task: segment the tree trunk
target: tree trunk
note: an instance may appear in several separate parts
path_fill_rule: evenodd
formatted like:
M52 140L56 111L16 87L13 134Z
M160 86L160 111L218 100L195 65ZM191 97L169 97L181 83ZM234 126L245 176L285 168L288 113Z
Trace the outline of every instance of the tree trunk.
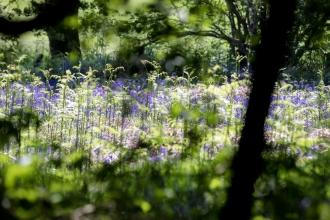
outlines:
M265 120L268 114L272 92L278 77L278 70L283 67L287 50L286 44L288 39L288 32L293 25L294 19L294 11L296 7L296 0L269 0L269 17L266 23L265 29L261 33L261 44L257 46L256 55L256 59L253 65L254 72L253 79L253 85L250 97L249 105L246 114L245 125L243 129L238 151L233 160L231 167L232 174L231 184L228 190L228 198L225 205L221 211L219 217L220 220L235 219L249 219L251 214L251 208L253 204L253 197L254 185L257 179L261 174L263 166L262 153L265 148L266 144L264 136L264 128Z
M69 52L74 52L79 56L81 56L80 43L79 39L78 30L76 29L66 29L61 27L57 27L55 28L47 29L47 35L49 39L49 41L50 53L52 57L57 55L60 54L65 54L66 52L71 53ZM63 37L61 40L61 36Z
M81 57L81 51L80 46L79 33L77 28L68 27L64 25L63 26L63 22L53 27L47 28L46 30L49 40L50 54L53 58L60 54L70 53L74 53L77 59ZM77 9L73 15L77 20L78 18L78 7Z

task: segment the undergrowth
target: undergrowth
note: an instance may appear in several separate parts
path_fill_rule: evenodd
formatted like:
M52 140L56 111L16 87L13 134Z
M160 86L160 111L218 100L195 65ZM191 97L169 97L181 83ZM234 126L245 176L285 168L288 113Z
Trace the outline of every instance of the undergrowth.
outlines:
M163 71L157 62L142 61L144 65L153 65L153 71L146 72L147 78L136 76L125 78L117 77L122 68L106 64L102 71L90 68L82 74L82 63L59 74L52 74L52 69L35 69L41 77L22 66L25 56L20 56L13 64L2 63L0 74L0 122L1 128L0 143L1 147L0 162L1 212L9 218L28 219L144 219L215 219L226 198L225 190L229 183L231 158L237 149L248 101L251 84L250 79L238 80L236 72L232 74L230 84L226 78L215 74L219 66L208 69L208 76L202 82L196 78L192 69L184 68L181 75L173 75ZM263 156L266 162L263 174L256 183L254 210L255 219L329 219L329 189L327 165L330 156L327 150L329 137L329 88L324 85L321 71L319 82L313 86L279 82L275 88L265 130L266 138L269 147Z

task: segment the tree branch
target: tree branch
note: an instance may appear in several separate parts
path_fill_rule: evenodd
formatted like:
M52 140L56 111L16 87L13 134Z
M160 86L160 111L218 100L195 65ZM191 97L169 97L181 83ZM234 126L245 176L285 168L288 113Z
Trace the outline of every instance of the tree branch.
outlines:
M225 40L229 43L236 44L241 44L245 45L246 43L247 42L242 42L241 40L231 37L230 37L224 33L222 29L217 25L213 23L212 26L217 29L220 33L218 38Z
M245 19L243 19L243 18L237 9L237 7L235 5L233 0L226 0L226 2L230 11L234 13L233 14L236 16L238 23L238 27L240 30L240 25L244 26L243 27L244 33L244 35L247 35L249 33L248 30L248 26Z

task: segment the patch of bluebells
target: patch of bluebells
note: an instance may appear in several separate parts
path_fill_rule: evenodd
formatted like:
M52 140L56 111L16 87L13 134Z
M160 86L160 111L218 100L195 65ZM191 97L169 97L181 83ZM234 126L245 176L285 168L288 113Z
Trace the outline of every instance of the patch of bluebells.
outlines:
M140 111L140 110L138 106L134 104L135 105L131 105L130 110L132 115L133 114L134 116L138 116L138 115Z
M244 115L244 109L242 108L235 108L235 117L238 119L242 119L242 118Z
M112 164L116 162L117 160L118 162L119 157L117 153L111 153L103 157L103 163L106 164Z
M129 95L135 98L139 95L138 94L135 90L132 89L132 91L131 89Z
M165 80L158 80L159 86L157 91L148 92L142 89L139 85L135 86L135 83L129 83L122 79L118 79L111 84L112 89L111 94L119 97L120 93L123 89L124 85L135 87L127 90L127 96L133 100L130 105L129 115L124 117L140 117L141 111L139 105L149 106L150 110L164 108L168 112L170 108L171 98L161 87L165 85ZM55 118L58 119L56 110L56 106L61 106L63 96L58 92L53 93L51 97L48 88L43 84L37 86L27 85L23 86L18 83L13 83L10 88L10 93L9 102L13 97L12 91L15 90L16 94L13 105L22 107L27 104L29 100L22 95L28 93L33 93L32 102L28 104L37 110L41 116L46 114L45 109L50 110L49 114L55 114ZM310 85L301 83L294 84L295 92L281 91L278 96L278 100L291 102L297 110L303 107L312 106L314 102L311 97L314 93L315 84ZM111 106L111 112L109 107L104 105L88 107L85 105L81 107L81 113L90 118L95 118L98 116L102 116L106 118L111 118L114 114L115 119L122 116L117 112L121 107L119 102L118 106ZM207 96L194 87L189 92L189 101L191 105L196 105L201 102L200 108L204 111L206 110L206 104L217 99L217 95L211 95L207 94ZM233 113L235 118L244 120L245 109L248 105L249 99L246 95L235 95L231 97L229 95L225 98L234 105L238 104L243 107L235 107ZM66 97L65 104L66 111L73 111L76 118L72 124L75 126L79 124L78 129L83 129L90 132L92 128L90 124L81 125L81 118L77 119L76 107L73 102L74 98L73 94L68 93ZM86 105L92 103L95 97L99 97L102 104L107 104L107 94L110 92L104 86L98 85L93 90L89 97L84 100ZM284 109L284 104L276 104L277 96L273 95L271 99L272 102L269 111L269 117L273 118L276 107ZM119 158L117 154L109 154L103 158L104 163L112 163ZM177 92L179 97L187 104L187 88L184 88ZM6 105L5 101L6 91L4 87L0 91L0 106L4 107ZM101 132L99 138L109 141L113 139L107 132ZM148 132L151 129L147 123L143 123L138 129ZM134 136L129 133L125 133L127 143L131 143ZM130 120L124 120L123 129L130 128ZM162 147L157 158L162 159L166 153ZM312 120L305 120L305 127L313 126ZM112 126L113 120L106 120L105 123ZM205 119L201 118L198 123L206 124ZM228 125L225 119L220 126ZM270 126L266 124L266 130L271 130ZM324 112L326 111L325 106L320 109ZM324 117L329 117L329 113L324 115ZM156 158L150 158L150 160L156 160ZM50 147L49 155L52 154ZM105 109L108 108L107 115ZM305 90L304 94L301 89ZM176 89L172 86L172 90ZM310 113L306 112L306 116Z
M162 145L161 145L159 149L159 153L158 155L152 156L153 151L150 151L150 154L149 161L154 163L157 162L161 162L167 159L171 159L169 160L176 158L180 156L180 153L176 152L172 152L170 156L169 153L169 149L166 147Z
M165 86L166 85L166 81L164 80L157 79L157 84L159 84L161 86Z
M293 88L296 90L305 90L309 92L314 91L316 86L316 82L313 81L311 84L307 83L305 84L303 80L299 81L301 82L295 83L293 84Z
M114 90L118 90L121 91L123 89L124 85L123 79L118 79L118 80L112 83L112 87Z
M233 99L233 101L239 103L243 103L244 102L246 98L243 96L234 96Z
M291 100L294 105L306 105L307 104L306 99L305 97L296 96L291 99Z
M99 95L98 96L104 97L106 93L104 87L100 85L96 87L95 88L93 92L93 95L95 96Z
M50 147L47 147L47 153L48 155L52 154L52 147L48 146Z

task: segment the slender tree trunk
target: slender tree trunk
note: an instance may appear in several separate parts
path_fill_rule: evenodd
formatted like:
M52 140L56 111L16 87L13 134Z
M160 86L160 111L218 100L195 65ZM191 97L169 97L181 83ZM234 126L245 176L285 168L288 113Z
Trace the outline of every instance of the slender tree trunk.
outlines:
M231 185L228 189L228 198L225 205L221 211L219 217L220 220L235 219L245 220L250 218L253 201L254 184L261 173L263 166L262 153L266 145L264 135L264 128L265 120L268 114L272 92L278 77L278 70L284 65L286 50L286 44L289 36L288 32L294 24L294 11L296 7L296 0L269 0L269 17L266 23L265 29L261 32L261 44L257 47L256 54L256 59L253 65L254 72L253 79L253 85L250 97L250 100L246 115L245 125L243 129L238 151L234 158L231 166L232 174Z
M241 60L238 64L239 64L240 70L239 70L240 72L243 68L248 66L248 56L247 58L248 54L247 47L244 45L243 45L239 48L238 48L237 52L239 53L235 55L237 56L239 55L244 57L245 55L245 58Z

